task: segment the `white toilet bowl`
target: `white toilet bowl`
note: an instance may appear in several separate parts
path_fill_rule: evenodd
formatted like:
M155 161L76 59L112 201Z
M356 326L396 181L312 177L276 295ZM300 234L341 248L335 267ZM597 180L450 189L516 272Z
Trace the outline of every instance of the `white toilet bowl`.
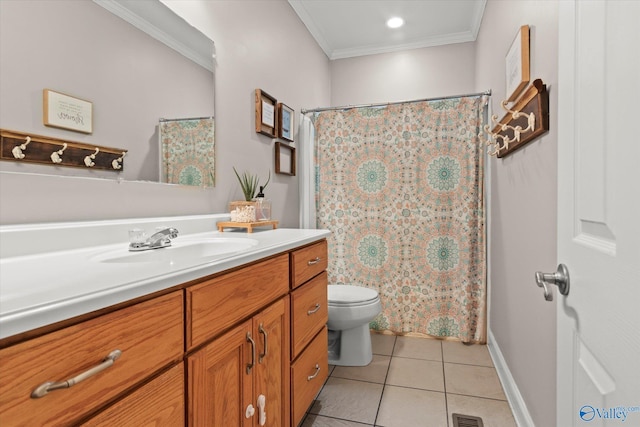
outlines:
M374 290L364 287L349 285L328 285L328 310L329 348L329 364L340 366L366 366L372 361L372 353L369 323L380 313L382 309L378 293Z

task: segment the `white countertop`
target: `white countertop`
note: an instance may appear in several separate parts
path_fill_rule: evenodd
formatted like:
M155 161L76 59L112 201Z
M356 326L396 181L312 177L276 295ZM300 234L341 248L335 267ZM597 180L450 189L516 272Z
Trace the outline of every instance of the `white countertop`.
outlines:
M0 261L0 339L162 290L292 249L325 238L330 234L328 230L283 229L254 229L253 233L234 231L204 231L177 217L159 219L143 224L151 226L161 223L190 230L189 234L181 234L174 241L175 245L197 239L252 239L253 246L238 252L225 254L213 259L204 258L188 264L147 262L129 263L100 262L102 255L115 252L127 253L128 242L123 230L133 228L131 221L122 220L106 222L59 227L52 226L30 227L0 227L1 254ZM96 226L103 235L96 239L102 244L92 246L85 246ZM209 229L220 217L192 217ZM26 248L29 244L50 249L31 254ZM49 250L56 245L65 249L55 251ZM138 227L144 222L137 220L134 225ZM21 237L29 241L22 243Z

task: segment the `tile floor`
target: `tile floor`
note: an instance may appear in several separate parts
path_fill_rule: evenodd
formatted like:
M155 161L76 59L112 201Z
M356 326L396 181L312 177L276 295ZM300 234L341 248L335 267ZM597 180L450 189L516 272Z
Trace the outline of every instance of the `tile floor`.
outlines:
M365 426L396 427L453 427L452 414L456 413L481 417L485 427L514 427L516 424L486 346L475 345L467 346L456 342L410 337L397 337L389 335L372 334L373 362L367 367L330 367L330 375L300 427L361 427Z

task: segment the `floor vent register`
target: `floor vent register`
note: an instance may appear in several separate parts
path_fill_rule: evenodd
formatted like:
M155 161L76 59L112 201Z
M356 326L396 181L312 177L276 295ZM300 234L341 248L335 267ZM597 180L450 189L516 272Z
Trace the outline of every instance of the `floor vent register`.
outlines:
M452 415L453 423L453 427L484 427L482 419L479 417L453 413Z

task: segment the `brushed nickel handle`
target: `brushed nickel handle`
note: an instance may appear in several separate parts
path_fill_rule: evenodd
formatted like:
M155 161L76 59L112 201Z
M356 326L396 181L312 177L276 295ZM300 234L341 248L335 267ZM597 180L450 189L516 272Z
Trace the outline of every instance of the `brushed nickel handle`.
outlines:
M311 315L317 312L320 308L320 304L318 303L316 303L314 309L310 310L307 311L307 315Z
M268 335L266 331L263 327L263 326L262 322L259 326L259 333L263 334L264 340L264 352L259 355L259 363L262 363L263 358L267 356L268 350Z
M76 376L64 381L52 382L46 382L37 387L31 394L31 398L39 398L48 394L49 392L60 389L69 388L80 382L85 380L112 366L114 363L122 354L121 350L116 349L107 355L99 365L93 367L82 373L81 373Z
M320 262L321 260L321 258L320 257L316 257L315 259L307 261L309 266L314 265Z
M320 367L319 364L316 364L315 367L316 370L314 374L307 377L307 381L311 381L312 379L316 378L320 371Z
M545 273L538 271L535 274L535 279L538 286L544 288L544 296L546 301L553 301L553 295L547 286L548 285L557 285L560 294L565 296L569 294L570 283L569 272L565 264L559 264L555 273Z
M252 369L255 364L256 352L256 347L255 342L252 338L250 332L247 332L246 339L247 341L251 343L252 349L252 356L251 363L246 364L246 374L250 374Z

